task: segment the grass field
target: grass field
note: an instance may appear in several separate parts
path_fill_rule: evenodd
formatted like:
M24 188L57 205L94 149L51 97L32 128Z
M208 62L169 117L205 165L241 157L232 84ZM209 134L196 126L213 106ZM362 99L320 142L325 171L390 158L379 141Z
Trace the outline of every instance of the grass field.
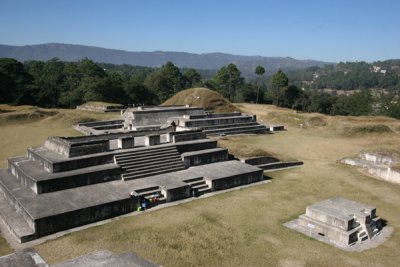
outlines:
M400 187L366 176L354 168L338 164L336 160L356 154L362 150L390 149L399 151L399 141L400 121L379 117L329 117L317 114L297 114L287 110L264 105L240 104L239 108L246 112L257 114L258 119L285 124L288 130L269 135L226 137L219 140L219 145L228 147L230 152L244 156L260 151L283 158L303 160L305 165L297 168L267 174L273 179L270 183L230 192L131 217L121 218L110 223L73 233L35 247L41 256L51 264L100 249L108 249L115 252L134 251L140 255L164 266L397 266L400 261L400 216ZM377 206L377 213L395 229L390 239L377 248L361 252L345 252L326 244L314 240L281 225L303 213L307 205L337 195ZM35 122L13 125L1 126L0 141L2 146L8 145L3 136L14 138L12 133L17 129L23 129L21 137L28 139L16 143L5 152L1 151L0 160L5 163L6 157L23 153L27 146L41 143L47 135L60 134L74 134L67 123L49 117Z

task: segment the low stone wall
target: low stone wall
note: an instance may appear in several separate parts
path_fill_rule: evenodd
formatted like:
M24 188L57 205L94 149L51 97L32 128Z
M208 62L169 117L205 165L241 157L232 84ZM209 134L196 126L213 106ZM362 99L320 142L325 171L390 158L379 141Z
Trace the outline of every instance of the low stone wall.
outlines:
M210 140L206 142L196 143L183 143L185 142L179 143L179 142L175 144L176 147L179 153L191 152L192 151L208 149L215 148L217 147L217 141L215 140Z
M181 156L186 168L188 168L192 166L196 166L201 165L228 160L228 149L218 148L214 148L216 149L212 149L199 151L183 153Z
M106 120L102 121L98 121L90 122L79 123L78 126L96 127L100 126L111 125L118 125L123 124L124 121L122 120Z
M190 192L190 187L188 184L182 183L174 186L170 186L162 188L161 193L166 197L166 201L169 202L191 197Z
M239 116L237 117L232 117L212 118L208 118L204 119L180 121L180 126L187 127L199 127L212 125L229 124L252 122L254 117L250 116Z
M115 180L121 180L121 168L114 168L116 169L111 169L91 172L63 177L60 178L41 181L36 182L36 192L37 194L53 192L77 187L85 186L93 184L107 182Z
M390 168L368 167L367 169L368 173L374 176L376 176L388 182L394 183L396 184L400 184L400 172L397 171Z
M385 181L397 184L400 184L400 172L396 170L393 170L391 167L383 165L375 164L374 161L368 161L364 159L345 158L340 161L342 163L353 166L361 167L366 169L368 173L375 177L379 178Z
M125 120L124 124L127 129L129 125L137 126L148 125L165 124L169 118L174 117L182 117L182 119L184 115L201 115L205 113L203 108L185 107L176 107L168 108L158 107L160 108L147 109L145 108L141 110L128 110L124 113L125 115Z
M231 176L215 179L210 179L206 177L205 178L206 181L209 186L210 184L213 191L219 190L222 190L234 187L261 181L263 180L263 170L260 169L260 170L244 174L237 175Z
M110 163L114 163L114 154L107 154L103 155L101 154L96 156L77 158L70 158L63 161L59 161L53 162L50 160L43 157L31 149L28 149L28 158L39 163L40 165L44 166L44 169L49 172L60 172L67 171L98 165Z
M196 140L200 139L204 139L206 138L206 134L205 133L201 131L202 132L197 132L187 133L183 132L180 134L174 134L172 137L172 141L173 143L185 141Z
M358 154L360 158L371 162L377 164L383 164L388 165L390 166L394 161L395 160L391 158L393 157L381 155L377 153L363 152L362 152Z
M68 158L86 155L97 153L105 152L109 150L109 140L94 140L83 142L77 143L69 142L68 140L58 137L50 137L45 140L44 147L50 150L64 156Z
M135 197L124 199L112 202L77 210L71 212L60 214L54 216L38 219L35 222L35 229L36 235L40 236L47 235L60 231L98 221L103 220L114 217L134 211L135 211L139 204L139 199Z
M243 159L241 161L247 164L254 165L268 164L269 163L280 162L280 160L276 158L268 156L264 156L260 157L256 157Z

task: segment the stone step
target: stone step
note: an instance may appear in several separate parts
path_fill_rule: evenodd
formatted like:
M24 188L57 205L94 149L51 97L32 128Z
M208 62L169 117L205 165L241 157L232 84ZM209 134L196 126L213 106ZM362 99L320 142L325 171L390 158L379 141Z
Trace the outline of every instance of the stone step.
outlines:
M122 175L122 179L124 180L128 180L142 178L144 177L156 175L166 173L178 171L186 169L182 166L182 167L171 168L167 169L159 170L151 172L141 174L131 173L126 173Z
M268 131L268 129L262 126L256 129L250 129L240 130L232 129L223 131L213 132L206 132L207 135L222 135L220 134L227 135L239 134L258 133L267 133Z
M223 128L235 128L245 126L251 126L260 125L256 122L245 122L245 123L227 124L213 125L200 127L204 130L211 130Z
M202 181L203 179L203 177L196 177L198 178L187 179L189 180L184 180L183 182L187 183L191 184L190 183L198 181Z
M119 153L115 154L115 158L119 159L123 159L127 157L129 157L133 155L137 156L151 154L157 153L161 153L165 151L176 151L176 147L174 146L161 146L163 147L155 148L148 148L139 150L135 150L127 152Z
M182 162L174 162L176 163L165 165L167 166L158 166L160 165L156 163L155 165L145 167L141 168L133 169L127 169L127 172L130 173L137 174L141 174L154 171L155 170L161 170L171 168L179 167L183 167L184 169L184 166Z
M139 189L132 190L139 194L149 192L158 191L160 190L159 186L150 186L152 187L148 187Z
M131 163L136 162L142 163L161 160L166 158L177 157L175 158L180 158L180 154L177 152L172 152L164 154L148 155L145 157L133 157L129 159L122 160L116 159L116 161L119 165L127 163Z
M16 194L20 191L28 191L30 196L34 195L34 193L30 190L26 188L13 177L12 174L6 171L1 171L0 175L2 179L0 179L0 193L10 206L12 206L16 212L24 218L26 223L27 222L32 221L31 217L21 205L18 200L18 196Z
M199 181L190 182L188 183L192 188L198 185L202 185L206 183L205 182L204 180L201 180Z
M4 195L0 194L0 218L7 227L11 234L15 236L17 240L18 240L22 243L27 242L36 238L35 232L28 224L22 215L18 214L14 208L9 205L4 197Z
M198 190L206 188L210 188L209 187L205 182L203 184L195 185L196 186L191 186L192 189L197 189Z
M154 168L159 168L160 165L164 165L169 164L173 165L174 164L183 163L180 158L174 158L170 159L164 159L161 161L155 161L149 162L145 164L139 164L141 163L135 164L125 164L121 165L122 168L129 172L138 171L145 169Z
M211 188L210 187L206 187L204 188L198 189L198 194L200 195L211 192Z
M249 126L231 127L223 128L211 130L205 130L203 131L207 134L222 133L232 133L236 131L240 131L259 130L267 130L267 128L263 125L257 125L253 126Z

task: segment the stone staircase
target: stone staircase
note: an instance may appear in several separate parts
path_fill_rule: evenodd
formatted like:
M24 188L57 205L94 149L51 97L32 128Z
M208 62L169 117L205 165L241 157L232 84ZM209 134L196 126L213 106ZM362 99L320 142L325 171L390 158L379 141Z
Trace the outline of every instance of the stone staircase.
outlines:
M123 169L122 179L125 180L136 179L144 177L177 171L185 169L184 164L178 151L175 146L164 146L162 147L148 148L140 150L136 150L128 152L116 154L114 158L115 163L119 165Z
M379 217L375 217L371 219L370 218L369 223L365 223L365 219L358 220L358 218L356 218L355 222L359 223L360 225L358 229L358 233L357 234L358 240L361 244L364 240L371 239L379 232L379 227L381 222L381 218Z
M215 125L210 127L204 127L203 130L207 135L223 135L236 134L257 133L267 133L269 130L263 125L259 124L256 122L249 122L249 123L227 124L223 124L216 126Z
M145 202L147 203L146 208L147 209L148 209L157 205L160 204L166 203L166 198L161 192L161 190L159 186L150 186L152 187L148 187L134 190L140 198L149 200ZM154 197L158 198L157 199L157 201L155 202L148 201Z
M195 178L187 180L184 180L184 182L190 185L192 196L198 197L199 196L206 193L211 192L211 188L207 185L205 179L204 181L203 177L198 177L200 178Z

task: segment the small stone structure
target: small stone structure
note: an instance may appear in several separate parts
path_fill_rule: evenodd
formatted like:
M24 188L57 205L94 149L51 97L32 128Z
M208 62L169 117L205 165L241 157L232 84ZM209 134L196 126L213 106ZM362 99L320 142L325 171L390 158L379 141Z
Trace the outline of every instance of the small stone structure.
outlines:
M334 197L309 206L307 206L305 214L299 216L299 218L284 225L299 231L312 237L318 238L331 243L340 247L347 247L353 245L357 245L372 240L380 234L383 226L381 218L376 215L376 208L354 201L346 199L342 197Z
M115 254L108 250L101 250L92 252L82 256L59 263L50 266L51 267L106 267L158 267L161 265L158 265L141 257L133 252L127 252L119 254ZM49 266L40 256L34 249L27 249L0 257L0 266L5 267L49 267Z
M400 184L400 176L399 159L395 156L383 155L385 154L370 152L360 152L357 158L345 158L339 161L348 165L360 167L366 169L369 174L385 181L397 184Z

